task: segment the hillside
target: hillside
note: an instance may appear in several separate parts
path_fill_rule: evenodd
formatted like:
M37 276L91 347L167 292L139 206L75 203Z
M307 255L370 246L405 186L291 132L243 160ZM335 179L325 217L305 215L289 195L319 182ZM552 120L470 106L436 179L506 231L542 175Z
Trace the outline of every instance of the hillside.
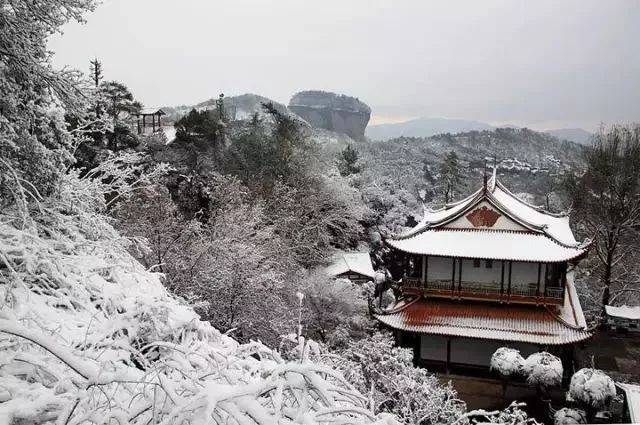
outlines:
M475 130L490 130L496 128L486 123L468 120L441 118L432 118L424 117L404 122L389 124L381 124L368 126L366 130L366 136L370 139L376 141L393 139L399 137L430 137L434 135L446 133L457 133Z
M493 130L499 128L487 123L478 121L457 119L426 117L416 119L398 123L372 125L366 128L366 136L373 141L382 141L400 137L430 137L435 135L448 133L453 134L472 131ZM555 137L560 140L566 140L580 144L587 144L593 135L589 132L580 128L560 128L562 129L546 130L542 132ZM520 128L516 126L507 126L510 128Z
M558 177L581 168L583 164L581 157L582 146L566 141L560 141L546 134L524 129L497 129L493 131L474 131L452 135L440 135L427 138L416 138L404 137L377 143L363 143L358 145L363 161L366 165L365 173L369 179L390 185L398 190L405 190L417 197L420 191L426 191L428 202L437 183L439 165L447 152L454 151L458 156L463 177L463 183L458 195L462 195L481 185L486 163L491 168L495 159L501 179L516 193L523 192L531 195L535 202L542 203L544 195L549 191L549 177ZM425 168L432 180L425 176Z

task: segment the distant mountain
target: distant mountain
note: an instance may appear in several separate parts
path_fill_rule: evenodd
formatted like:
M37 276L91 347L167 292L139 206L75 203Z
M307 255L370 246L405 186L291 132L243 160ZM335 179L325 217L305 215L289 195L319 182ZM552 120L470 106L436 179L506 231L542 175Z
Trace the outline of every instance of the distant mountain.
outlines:
M555 137L562 140L567 140L572 141L576 143L584 145L589 144L593 134L587 131L580 128L568 128L566 129L562 129L550 130L546 131L546 133Z
M442 118L424 117L400 123L372 125L367 127L365 135L372 140L387 140L399 137L428 137L439 134L448 133L452 134L476 130L493 130L495 127L483 122L467 120Z

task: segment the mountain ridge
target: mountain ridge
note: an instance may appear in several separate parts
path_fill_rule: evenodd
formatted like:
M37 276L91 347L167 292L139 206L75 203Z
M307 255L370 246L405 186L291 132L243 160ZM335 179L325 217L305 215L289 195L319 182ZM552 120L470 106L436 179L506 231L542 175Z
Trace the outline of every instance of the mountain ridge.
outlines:
M417 137L426 138L441 134L454 134L472 131L494 130L497 128L520 128L516 126L495 126L484 122L473 120L445 118L443 117L422 117L398 123L371 125L367 127L365 134L370 140L377 141L383 141L401 137ZM560 140L566 140L580 144L587 144L593 135L586 130L579 128L561 128L559 129L544 130L538 132L548 134Z

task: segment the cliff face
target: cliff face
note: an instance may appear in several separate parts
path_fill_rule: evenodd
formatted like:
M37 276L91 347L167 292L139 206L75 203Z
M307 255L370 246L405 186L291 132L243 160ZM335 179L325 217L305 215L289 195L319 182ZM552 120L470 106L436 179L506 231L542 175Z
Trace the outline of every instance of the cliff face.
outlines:
M307 121L312 127L325 129L346 134L355 139L363 139L366 126L370 118L371 108L356 98L323 91L303 91L294 95L289 102L289 109Z

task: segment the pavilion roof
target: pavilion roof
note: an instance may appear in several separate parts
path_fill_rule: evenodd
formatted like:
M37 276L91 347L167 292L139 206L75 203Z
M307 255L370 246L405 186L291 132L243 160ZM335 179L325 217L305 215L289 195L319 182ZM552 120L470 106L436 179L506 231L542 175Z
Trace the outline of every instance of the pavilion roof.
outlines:
M409 332L471 338L516 342L523 342L544 345L561 345L575 343L589 338L591 334L586 327L586 323L573 283L573 278L567 281L564 304L560 306L538 306L514 304L504 305L480 301L476 302L438 299L423 299L401 300L389 309L374 316L382 323L392 328Z
M477 258L553 262L559 262L579 258L585 254L590 242L582 243L577 242L569 225L569 217L565 214L557 214L548 212L539 207L531 205L519 199L498 181L495 172L487 184L463 200L449 204L438 210L426 210L423 218L418 225L405 233L386 239L387 243L396 249L416 254ZM472 215L481 203L487 204L510 222L514 223L511 229L483 226L464 228L455 227L450 224L465 216Z
M375 275L370 256L368 252L344 252L338 254L334 257L334 261L327 269L327 273L331 276L337 276L351 271L374 279Z

